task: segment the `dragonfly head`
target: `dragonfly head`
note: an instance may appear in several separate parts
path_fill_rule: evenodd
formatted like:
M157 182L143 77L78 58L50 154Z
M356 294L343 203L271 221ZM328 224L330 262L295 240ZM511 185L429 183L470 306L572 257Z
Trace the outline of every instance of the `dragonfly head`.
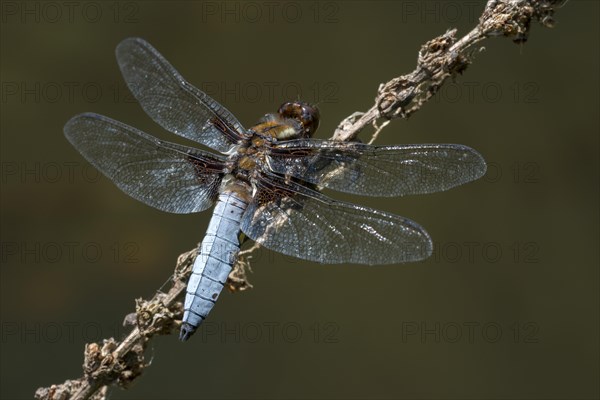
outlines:
M300 138L311 138L318 128L320 115L317 107L300 101L296 101L294 102L287 102L281 105L278 112L283 118L289 118L298 121L302 128L302 130L299 135Z

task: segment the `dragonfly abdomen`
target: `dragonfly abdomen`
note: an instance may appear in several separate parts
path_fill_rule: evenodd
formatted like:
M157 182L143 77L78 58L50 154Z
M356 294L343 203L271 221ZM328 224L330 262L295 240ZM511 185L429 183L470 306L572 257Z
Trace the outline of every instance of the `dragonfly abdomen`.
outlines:
M215 304L236 259L239 249L239 234L241 217L247 206L247 202L243 200L234 192L227 192L221 194L215 208L205 236L200 247L199 252L194 264L192 274L188 282L184 306L184 313L180 335L180 339L184 341L188 339L207 316Z

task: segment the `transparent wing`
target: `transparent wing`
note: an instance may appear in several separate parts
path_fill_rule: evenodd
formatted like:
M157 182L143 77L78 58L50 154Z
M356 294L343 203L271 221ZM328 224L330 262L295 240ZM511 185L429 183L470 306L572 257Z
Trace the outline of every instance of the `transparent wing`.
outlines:
M130 90L148 115L165 129L183 137L190 139L224 153L228 152L237 141L244 136L245 129L229 111L206 94L189 83L164 59L160 53L144 40L139 38L129 38L122 41L117 47L116 52L117 60L125 80Z
M286 182L281 178L270 174L255 181L256 189L253 199L242 218L241 229L246 235L263 246L275 251L303 259L330 264L342 263L375 264L388 264L421 260L426 258L432 253L432 242L426 231L413 221L399 216L347 203L335 201L317 192L293 182Z
M369 196L394 196L429 193L443 191L479 178L485 174L486 163L480 154L467 146L452 144L426 144L391 146L374 146L353 142L311 140L295 140L278 143L270 149L268 161L272 170L277 173L289 175L307 182L338 191Z
M97 114L88 113L75 116L67 122L64 128L65 135L70 142L86 159L111 180L124 192L134 198L160 210L175 213L189 213L201 211L210 207L217 198L219 186L224 172L224 158L195 149L162 141L125 124Z

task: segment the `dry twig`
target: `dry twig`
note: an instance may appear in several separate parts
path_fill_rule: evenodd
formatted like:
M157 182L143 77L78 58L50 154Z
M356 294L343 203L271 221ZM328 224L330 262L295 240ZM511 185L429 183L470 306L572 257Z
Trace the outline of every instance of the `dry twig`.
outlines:
M379 118L391 119L396 118L407 118L421 108L423 104L431 98L448 78L464 72L472 60L476 44L487 38L499 36L511 37L515 43L523 44L528 38L532 21L536 21L546 27L554 27L553 12L562 5L563 0L489 0L477 26L460 40L456 39L456 29L450 30L424 44L419 51L417 66L411 73L395 78L380 86L373 106L366 112L353 114L341 122L333 135L333 139L345 141L354 140L360 131L368 125L372 124Z
M416 69L410 73L396 78L380 86L373 105L367 112L355 112L341 122L331 139L343 141L353 141L364 127L371 125L376 129L373 140L391 119L409 117L434 95L447 79L465 71L477 50L476 45L484 39L499 36L511 37L518 44L525 42L529 36L531 22L536 21L546 27L554 27L553 13L562 5L563 0L489 0L477 26L465 36L457 40L455 28L421 46ZM40 400L61 399L88 399L105 400L109 385L115 384L125 388L142 373L147 364L144 360L144 352L148 343L155 334L169 334L178 328L183 313L182 300L197 250L195 249L179 256L174 274L170 280L170 287L166 293L160 291L150 300L136 299L136 312L125 317L125 323L134 327L126 338L119 342L112 338L86 345L84 354L83 377L36 391L35 397ZM246 278L246 272L249 268L249 255L257 246L243 252L229 278L227 286L233 292L251 287ZM384 119L383 123L377 123L377 119Z

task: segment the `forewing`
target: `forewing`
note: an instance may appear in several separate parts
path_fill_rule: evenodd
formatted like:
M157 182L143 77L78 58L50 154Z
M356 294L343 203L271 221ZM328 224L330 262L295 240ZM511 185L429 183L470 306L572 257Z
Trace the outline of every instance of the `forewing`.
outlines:
M452 144L425 144L390 146L375 146L353 142L312 140L295 140L278 143L270 149L268 162L272 170L280 174L286 174L316 185L343 192L371 196L395 196L430 193L447 190L454 187L477 179L485 174L486 163L480 154L467 146Z
M117 60L127 85L148 115L165 129L183 137L193 140L223 153L228 152L244 135L245 129L230 112L206 94L189 83L166 61L160 53L144 40L139 38L129 38L122 41L116 48Z
M210 207L217 198L219 186L224 172L224 158L200 150L162 141L125 124L97 114L88 113L78 115L69 120L64 128L65 135L71 143L86 159L111 180L124 192L134 198L160 210L175 213L189 213L201 211Z
M293 182L287 182L273 175L268 175L255 180L256 189L253 199L242 217L241 228L244 233L258 243L272 250L299 258L327 264L347 263L368 264L388 264L421 260L426 258L432 253L432 242L426 231L413 221L399 216L347 203L335 201L317 192Z

